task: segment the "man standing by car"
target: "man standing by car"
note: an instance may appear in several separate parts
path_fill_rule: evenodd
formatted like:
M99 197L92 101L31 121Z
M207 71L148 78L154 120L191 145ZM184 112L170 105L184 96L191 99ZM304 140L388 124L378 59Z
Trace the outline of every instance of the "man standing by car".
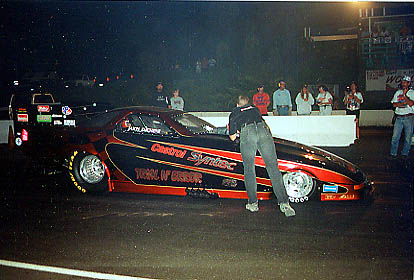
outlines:
M402 149L401 154L403 158L407 158L410 150L412 137L413 133L414 119L414 90L410 89L411 77L407 76L404 76L401 82L402 89L396 91L393 98L391 102L395 108L396 118L393 131L390 154L391 158L395 158L397 155L399 143L401 136L402 131L404 130L404 144Z
M158 107L169 108L170 108L170 106L168 96L164 95L163 90L163 86L162 82L158 82L156 86L156 90L152 97L152 106Z
M295 215L295 211L289 204L287 193L282 180L282 176L278 167L275 145L270 130L264 121L257 107L253 105L249 104L249 98L245 96L239 96L237 106L230 115L229 120L229 137L233 142L236 138L239 131L240 135L240 147L244 168L244 180L249 202L246 205L246 209L252 212L256 212L259 210L257 196L257 186L255 168L255 158L258 149L265 163L266 168L272 184L273 191L277 198L281 210L287 217Z
M270 99L268 94L264 92L264 87L263 85L259 85L257 89L257 93L253 96L253 103L260 111L261 115L268 115L268 109L267 109L270 104Z
M286 84L283 80L278 83L279 89L274 92L273 95L273 112L276 116L276 112L279 116L286 116L290 115L292 108L291 96L289 90L286 89Z

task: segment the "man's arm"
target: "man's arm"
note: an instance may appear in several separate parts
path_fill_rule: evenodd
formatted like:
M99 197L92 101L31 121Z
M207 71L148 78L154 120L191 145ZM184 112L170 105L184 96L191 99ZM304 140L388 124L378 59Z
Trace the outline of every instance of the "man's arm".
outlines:
M253 95L253 105L257 106L256 105L256 103L257 97L256 99L256 95L257 94Z
M354 100L355 99L357 103L361 104L362 103L362 99L359 98L359 96L355 94L354 96Z
M237 137L237 133L234 134L230 135L229 136L229 137L231 141L235 141Z
M408 95L408 90L406 94L404 94L405 100L409 106L413 106L414 104L414 95L412 96L408 96L407 93Z
M277 108L277 97L276 92L277 92L276 90L273 94L273 109L276 110Z
M410 99L410 97L405 94L403 94L403 96L404 100L397 102L393 102L393 107L398 107L403 108L407 106L408 104L408 106L412 106L414 105L414 101Z

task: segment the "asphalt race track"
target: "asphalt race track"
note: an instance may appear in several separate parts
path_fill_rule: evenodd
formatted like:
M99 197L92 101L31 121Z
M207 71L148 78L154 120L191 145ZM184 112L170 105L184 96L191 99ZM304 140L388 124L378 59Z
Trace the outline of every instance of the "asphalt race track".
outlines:
M209 200L192 198L116 193L91 196L78 193L62 183L61 176L42 177L31 171L31 162L19 153L11 153L4 145L0 149L0 279L143 279L394 279L413 279L413 211L414 151L411 151L410 162L388 159L391 135L391 129L361 129L361 142L346 148L331 148L327 149L359 165L376 185L374 203L358 202L310 202L294 206L298 216L287 219L278 209L275 199L258 203L261 210L257 213L251 213L244 209L245 201L228 199Z

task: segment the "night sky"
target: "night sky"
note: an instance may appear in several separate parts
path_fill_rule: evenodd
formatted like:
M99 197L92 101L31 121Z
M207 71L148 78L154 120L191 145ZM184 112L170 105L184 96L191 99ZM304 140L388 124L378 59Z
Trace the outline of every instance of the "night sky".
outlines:
M303 34L303 27L309 24L314 32L333 33L337 28L354 26L357 9L350 3L291 3L194 2L4 2L0 4L1 22L2 66L3 77L13 75L17 77L29 71L57 70L62 74L83 73L91 75L105 75L109 73L140 72L146 65L159 64L163 67L177 62L183 65L192 65L197 58L205 56L217 56L217 49L221 46L230 50L231 60L240 60L247 35L254 34L253 42L261 46L261 52L267 52L269 47L275 46L282 57L295 55L292 51Z

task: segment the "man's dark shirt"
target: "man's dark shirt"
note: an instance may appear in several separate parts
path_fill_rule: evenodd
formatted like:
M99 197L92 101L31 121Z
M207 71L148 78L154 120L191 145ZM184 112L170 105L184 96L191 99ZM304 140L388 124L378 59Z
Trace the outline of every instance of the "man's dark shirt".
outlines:
M229 117L229 135L234 135L237 131L241 131L242 126L245 124L253 123L254 122L258 123L263 121L261 114L259 110L256 106L249 104L243 106L234 108L231 113Z
M168 108L169 102L169 98L162 92L155 91L152 98L153 100L152 105L158 107Z

